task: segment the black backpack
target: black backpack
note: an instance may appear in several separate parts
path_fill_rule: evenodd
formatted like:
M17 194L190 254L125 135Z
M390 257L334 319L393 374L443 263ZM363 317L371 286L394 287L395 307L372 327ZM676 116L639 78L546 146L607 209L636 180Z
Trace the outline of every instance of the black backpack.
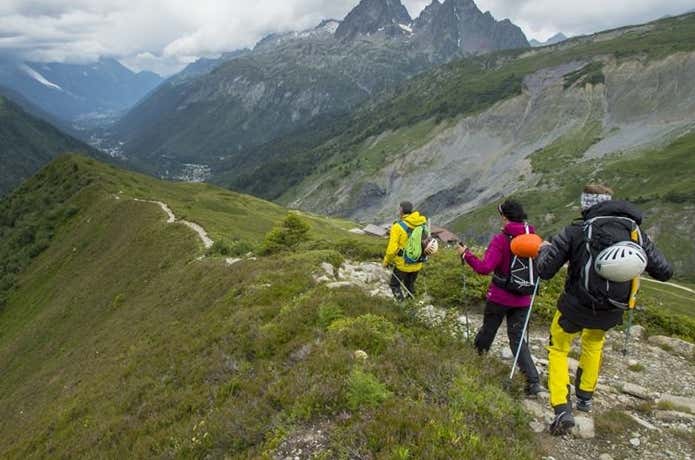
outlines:
M522 258L512 254L508 276L497 273L494 274L492 280L495 285L515 295L530 295L534 293L539 280L538 272L535 260L530 258ZM507 234L510 245L514 236ZM528 225L525 225L526 233L530 233Z
M593 309L608 310L617 308L625 310L629 308L629 300L633 281L619 283L610 281L600 276L595 269L595 260L603 250L617 243L625 241L633 241L642 247L643 241L639 226L634 220L627 217L611 216L600 216L588 220L583 223L584 249L580 265L580 290L585 297L583 302L589 302Z

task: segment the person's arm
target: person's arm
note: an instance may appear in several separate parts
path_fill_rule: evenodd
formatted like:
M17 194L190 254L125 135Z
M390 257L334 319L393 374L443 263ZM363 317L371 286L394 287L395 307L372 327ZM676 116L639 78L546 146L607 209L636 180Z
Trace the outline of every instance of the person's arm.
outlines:
M398 224L394 224L391 228L390 233L389 240L383 262L383 266L387 267L392 264L397 254L399 249L398 244L400 234L399 230L403 231Z
M470 250L466 251L462 258L468 263L475 272L482 275L487 275L493 272L502 259L503 249L500 244L501 239L496 236L492 238L492 239L487 249L486 250L482 260L475 256Z
M667 281L673 277L673 270L672 266L661 252L645 233L643 236L643 247L647 255L648 261L646 269L647 273L653 278L660 281Z
M544 244L541 248L539 256L536 260L536 265L541 279L548 280L555 276L557 273L568 260L571 253L573 239L573 235L577 230L571 226L565 228L561 233L551 239L550 244Z

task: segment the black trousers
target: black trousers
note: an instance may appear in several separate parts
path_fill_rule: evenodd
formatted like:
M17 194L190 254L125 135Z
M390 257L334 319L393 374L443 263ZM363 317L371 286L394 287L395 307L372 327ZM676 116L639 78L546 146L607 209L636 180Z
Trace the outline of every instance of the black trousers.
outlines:
M403 272L395 268L394 267L392 276L389 284L394 296L398 300L403 300L410 297L410 295L402 289L401 282L409 292L414 296L415 294L415 283L419 272Z
M522 337L523 328L528 310L528 308L512 308L496 304L488 301L485 308L483 324L475 339L475 347L480 354L489 351L498 330L503 320L506 318L507 330L511 351L515 356ZM519 368L526 377L529 384L539 383L539 376L528 347L528 342L524 339L518 361Z

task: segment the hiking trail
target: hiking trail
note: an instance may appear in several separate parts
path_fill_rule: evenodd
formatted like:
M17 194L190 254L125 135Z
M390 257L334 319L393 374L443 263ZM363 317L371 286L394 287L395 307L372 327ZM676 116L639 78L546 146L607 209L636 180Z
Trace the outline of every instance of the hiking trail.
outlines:
M646 278L642 277L641 280L649 282L668 286L672 287L688 292L692 294L695 294L695 290L672 282L664 282L656 280L650 278Z
M209 249L213 246L214 242L209 236L206 230L200 225L196 223L181 219L176 219L176 216L166 203L160 201L150 200L146 200L134 198L133 201L155 204L159 206L167 215L167 224L179 223L184 225L195 231L206 249Z
M535 432L548 456L543 459L581 460L642 459L695 459L695 345L680 339L662 336L649 336L643 327L636 325L632 329L627 357L623 355L624 333L617 330L610 330L606 335L602 369L594 399L594 408L590 414L573 411L577 425L571 434L561 437L549 435L548 426L553 417L547 389L534 399L524 399L522 403L530 417L529 427ZM374 297L393 298L388 285L390 273L375 262L347 262L337 269L327 263L321 264L320 269L314 276L315 281L332 289L356 286ZM414 316L430 327L441 328L444 334L454 330L463 331L462 336L466 338L466 316L457 313L452 317L451 312L457 310L440 308L421 301ZM529 331L529 345L544 388L547 384L548 326L532 318ZM512 363L513 357L503 324L489 353L491 357ZM572 382L578 366L579 343L577 339L570 354L568 369ZM483 318L481 312L468 312L471 337L475 334L482 324Z

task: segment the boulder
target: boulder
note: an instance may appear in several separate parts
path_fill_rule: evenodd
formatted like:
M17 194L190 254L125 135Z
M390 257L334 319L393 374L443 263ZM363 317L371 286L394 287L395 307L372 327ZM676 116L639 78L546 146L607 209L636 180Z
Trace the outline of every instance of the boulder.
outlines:
M331 276L335 276L334 270L334 266L329 263L323 261L320 265L321 269L328 275Z

